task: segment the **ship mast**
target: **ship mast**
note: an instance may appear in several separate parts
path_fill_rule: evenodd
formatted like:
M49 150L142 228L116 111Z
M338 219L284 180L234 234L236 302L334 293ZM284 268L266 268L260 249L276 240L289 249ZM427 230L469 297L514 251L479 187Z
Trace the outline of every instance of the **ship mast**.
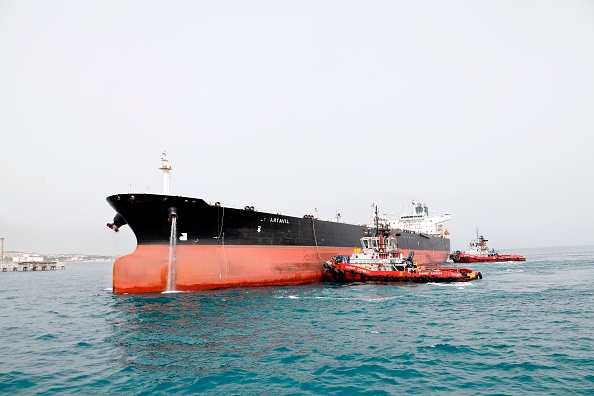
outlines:
M169 164L169 160L166 154L165 150L164 150L161 157L161 166L159 169L163 171L163 194L165 195L169 195L170 193L170 172L172 168Z

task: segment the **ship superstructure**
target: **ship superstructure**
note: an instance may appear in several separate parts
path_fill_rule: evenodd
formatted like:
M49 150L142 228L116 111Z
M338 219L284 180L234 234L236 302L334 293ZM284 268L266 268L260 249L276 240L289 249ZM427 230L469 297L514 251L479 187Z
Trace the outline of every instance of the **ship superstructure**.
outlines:
M421 202L414 200L412 201L413 209L413 213L407 213L406 210L398 218L392 219L388 219L390 228L394 230L397 229L415 232L421 234L438 237L449 237L449 231L445 228L444 223L450 219L450 214L445 214L441 216L430 216L428 206Z

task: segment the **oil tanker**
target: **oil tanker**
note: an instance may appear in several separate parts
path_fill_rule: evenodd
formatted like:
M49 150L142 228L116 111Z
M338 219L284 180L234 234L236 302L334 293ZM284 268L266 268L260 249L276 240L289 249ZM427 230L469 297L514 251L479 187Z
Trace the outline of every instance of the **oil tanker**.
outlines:
M342 223L339 218L332 220L321 220L312 215L297 217L259 211L251 206L236 208L222 205L218 202L210 203L198 198L169 195L169 174L172 168L164 151L159 169L163 171L163 194L128 193L109 196L106 201L116 212L113 222L106 224L115 231L128 224L137 239L136 249L130 254L117 258L113 268L113 293L132 293L199 290L241 286L288 285L332 280L323 271L323 263L337 255L350 255L363 237L373 232L373 225ZM413 216L408 223L402 218L390 221L392 233L397 236L398 246L405 254L412 250L419 265L430 265L446 262L450 249L450 241L444 229L405 229L425 224L442 224L431 221L427 211Z

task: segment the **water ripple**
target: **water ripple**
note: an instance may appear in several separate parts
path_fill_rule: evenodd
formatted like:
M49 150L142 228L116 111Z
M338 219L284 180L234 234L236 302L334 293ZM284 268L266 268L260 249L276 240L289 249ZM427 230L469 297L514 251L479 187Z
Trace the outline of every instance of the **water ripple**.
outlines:
M453 394L589 394L594 387L594 377L590 369L594 364L594 293L590 281L594 272L594 250L569 252L565 249L550 257L538 257L525 263L478 264L472 268L482 272L484 279L462 285L445 283L405 285L367 284L339 285L331 283L286 287L232 289L203 292L138 295L112 295L111 290L111 263L73 264L63 273L35 274L0 274L0 289L4 304L0 305L0 330L4 347L0 359L0 394L53 394L120 393L134 395L163 394L199 394L283 395L320 394L338 395Z

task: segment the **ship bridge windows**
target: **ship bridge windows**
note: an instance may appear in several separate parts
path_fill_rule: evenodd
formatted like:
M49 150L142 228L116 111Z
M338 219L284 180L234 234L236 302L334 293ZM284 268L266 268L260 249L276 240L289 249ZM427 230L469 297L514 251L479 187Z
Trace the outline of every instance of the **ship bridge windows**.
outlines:
M418 214L424 214L428 216L429 214L428 207L426 206L420 206L420 205L415 207L415 212Z
M365 238L362 239L362 244L364 249L369 249L369 239Z

